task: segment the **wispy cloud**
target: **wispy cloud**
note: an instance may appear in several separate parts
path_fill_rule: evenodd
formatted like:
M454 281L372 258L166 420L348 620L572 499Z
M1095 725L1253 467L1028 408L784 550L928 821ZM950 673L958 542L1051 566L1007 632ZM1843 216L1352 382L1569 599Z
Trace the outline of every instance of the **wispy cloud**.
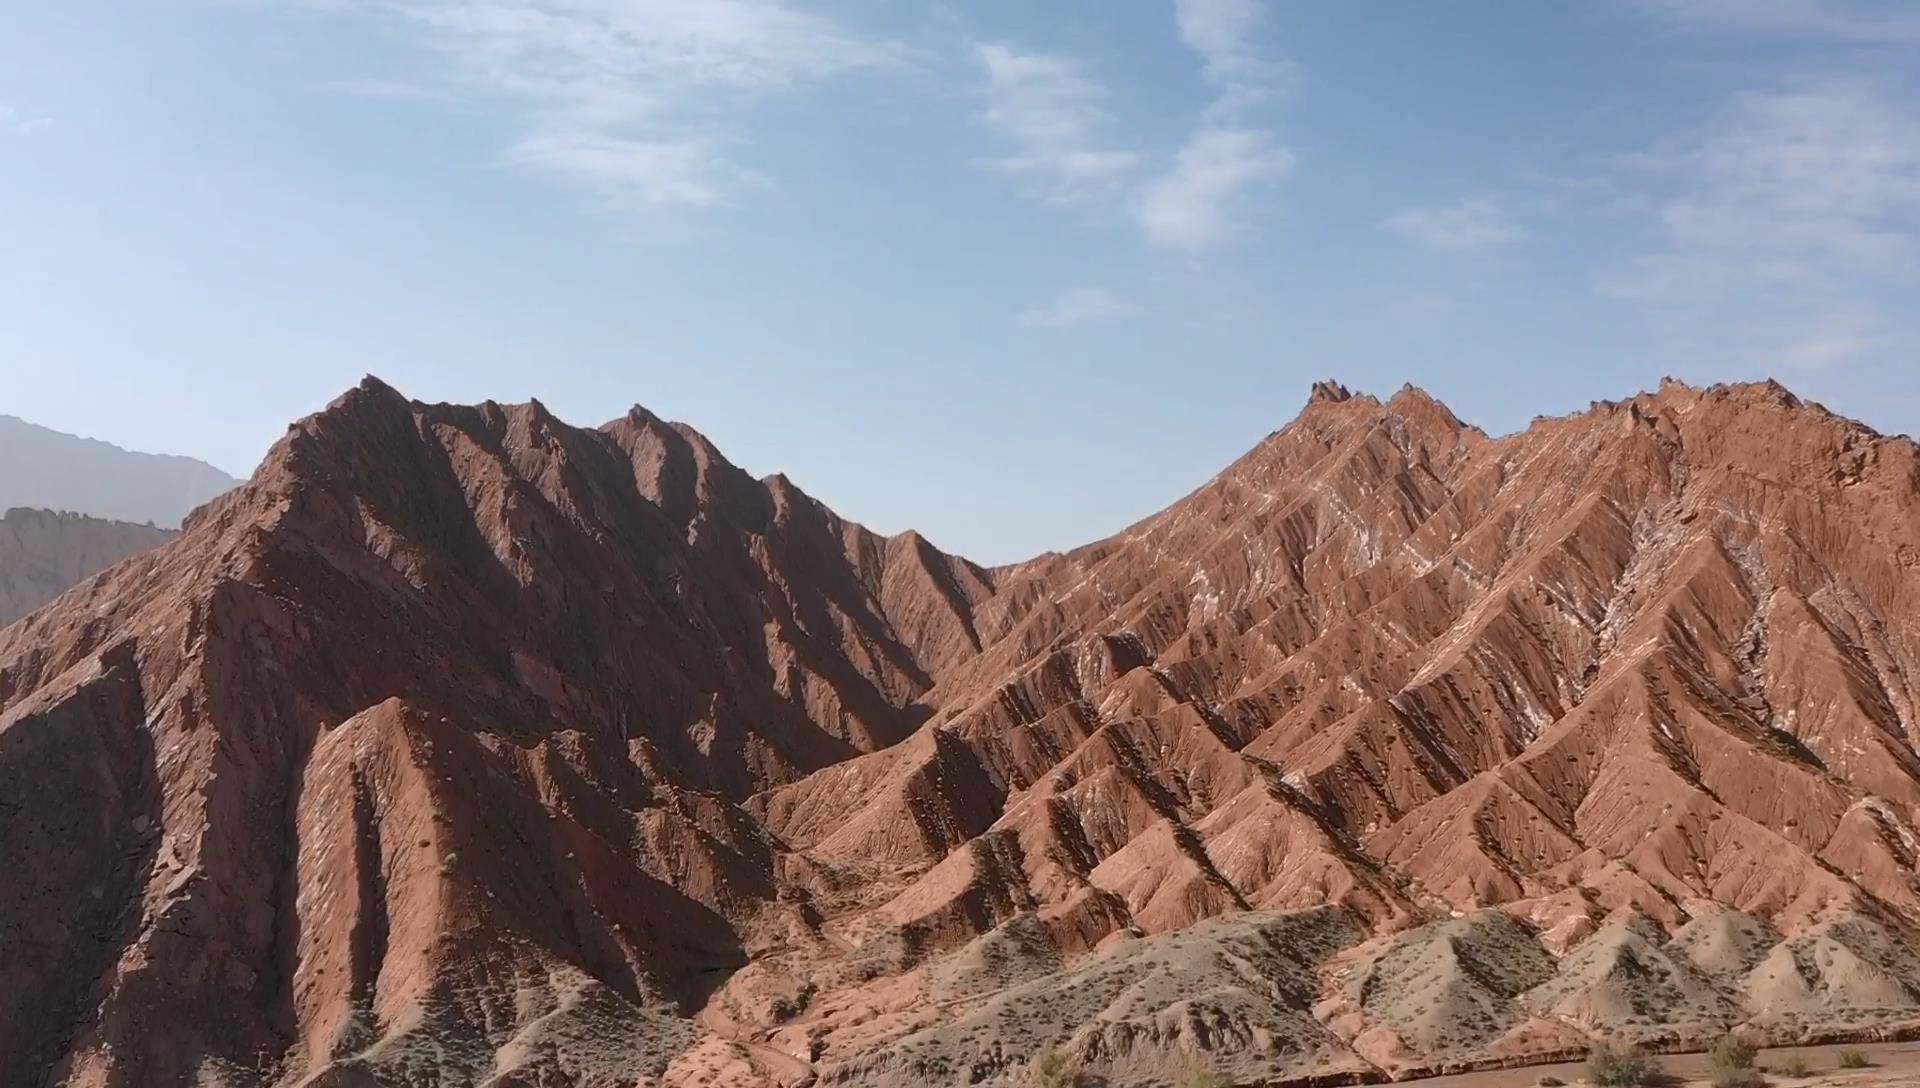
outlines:
M1202 74L1215 95L1181 145L1157 168L1148 167L1149 155L1111 141L1106 132L1115 122L1107 110L1108 92L1075 59L998 44L978 46L974 55L984 75L982 122L1014 147L1014 153L986 160L989 167L1030 180L1030 195L1057 204L1105 203L1126 208L1149 242L1173 248L1199 250L1225 245L1249 224L1249 199L1259 186L1281 179L1294 168L1294 155L1248 118L1258 107L1274 99L1290 75L1291 67L1266 55L1259 42L1266 14L1258 0L1174 0L1171 9L1180 42L1200 60Z
M1220 89L1220 95L1208 112L1215 117L1229 116L1272 98L1292 75L1292 66L1264 55L1257 42L1265 20L1265 10L1259 0L1175 0L1176 23L1183 43L1203 60L1205 77Z
M1825 38L1861 42L1906 43L1920 41L1920 13L1909 0L1883 0L1877 3L1858 0L1627 0L1630 8L1674 29L1692 32L1727 32L1753 35Z
M1105 318L1120 312L1125 308L1121 302L1108 292L1096 287L1078 286L1064 292L1050 304L1022 314L1022 322L1029 325L1052 328L1065 328Z
M542 167L584 180L650 207L714 207L726 203L733 192L747 184L760 181L759 176L730 162L709 143L701 138L654 140L627 137L589 127L521 140L508 152L508 161Z
M1913 339L1907 306L1888 307L1888 298L1910 297L1920 258L1920 115L1910 103L1869 82L1837 79L1786 90L1740 95L1703 130L1630 157L1622 165L1656 189L1656 225L1661 245L1605 280L1607 291L1641 305L1683 351L1733 351L1746 358L1784 366L1827 367Z
M1502 206L1489 198L1470 198L1449 206L1420 209L1406 209L1389 216L1384 223L1386 227L1418 243L1443 250L1466 250L1498 245L1518 239L1520 233Z
M1138 165L1139 155L1104 145L1098 132L1110 121L1104 105L1105 89L1082 73L1073 61L1056 55L1026 52L1001 43L977 46L974 56L983 73L985 106L978 120L1014 146L1013 154L984 160L988 167L1030 180L1039 199L1060 203L1078 202L1098 192L1108 191Z
M1274 98L1289 67L1266 57L1258 43L1266 12L1256 0L1175 0L1175 19L1182 42L1202 60L1204 76L1219 92L1167 170L1147 184L1137 204L1137 216L1149 239L1160 245L1192 250L1214 248L1230 241L1246 225L1246 207L1250 191L1288 175L1296 163L1292 153L1276 144L1270 134L1241 120L1251 109Z
M0 131L10 131L20 134L31 134L50 129L54 123L51 118L41 116L27 117L20 114L16 108L0 103Z
M329 11L384 19L439 62L430 79L343 85L342 89L370 95L434 95L502 104L514 112L523 133L503 157L590 184L615 201L648 207L709 206L725 202L758 174L731 161L728 152L744 143L740 113L753 99L851 73L898 70L912 63L912 51L892 41L869 37L825 16L801 10L784 0L373 0L332 0Z
M436 103L445 103L453 100L454 96L446 89L406 81L381 79L355 79L334 81L326 84L328 88L342 94L363 98Z
M1195 133L1177 154L1173 168L1147 186L1139 206L1139 218L1149 237L1156 243L1186 249L1208 249L1227 243L1244 224L1246 192L1256 184L1282 178L1294 168L1292 153L1274 146L1265 133L1244 129L1203 128Z

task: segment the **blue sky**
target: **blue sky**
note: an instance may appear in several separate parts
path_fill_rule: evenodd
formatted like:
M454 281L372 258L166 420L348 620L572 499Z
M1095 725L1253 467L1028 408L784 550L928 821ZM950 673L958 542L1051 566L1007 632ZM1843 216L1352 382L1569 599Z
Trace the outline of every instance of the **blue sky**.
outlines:
M751 472L783 471L843 513L888 532L914 526L971 557L1002 562L1103 536L1194 487L1298 411L1314 378L1384 394L1413 381L1494 433L1654 385L1664 373L1700 382L1768 376L1887 431L1914 431L1920 404L1920 6L1795 0L1600 0L1589 4L1022 0L67 0L3 5L0 34L0 411L140 449L193 454L245 475L284 427L372 371L421 400L541 399L567 419L592 425L636 403L697 426Z

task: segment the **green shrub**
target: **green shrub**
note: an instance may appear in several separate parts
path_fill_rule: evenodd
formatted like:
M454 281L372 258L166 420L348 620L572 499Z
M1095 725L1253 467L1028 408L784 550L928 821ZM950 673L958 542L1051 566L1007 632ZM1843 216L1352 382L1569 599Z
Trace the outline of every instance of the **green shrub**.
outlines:
M1189 1082L1189 1088L1233 1088L1232 1083L1211 1070L1197 1072Z
M1717 1070L1710 1081L1712 1088L1762 1088L1767 1083L1758 1070L1750 1068Z
M1807 1077L1811 1072L1811 1065L1805 1057L1796 1054L1787 1056L1781 1061L1778 1071L1785 1076L1797 1079Z
M1838 1066L1845 1069L1857 1069L1868 1068L1872 1064L1865 1052L1853 1049L1839 1051L1837 1058Z
M1590 1052L1586 1064L1587 1080L1601 1088L1640 1088L1651 1083L1659 1070L1651 1057L1637 1047L1623 1046L1602 1042L1595 1045Z

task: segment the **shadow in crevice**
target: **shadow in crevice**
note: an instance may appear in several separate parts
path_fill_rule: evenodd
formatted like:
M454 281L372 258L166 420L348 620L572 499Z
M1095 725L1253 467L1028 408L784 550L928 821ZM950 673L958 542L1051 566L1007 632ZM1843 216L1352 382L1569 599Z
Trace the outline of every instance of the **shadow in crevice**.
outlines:
M100 675L44 713L20 718L0 734L0 869L15 886L0 903L0 976L10 983L0 995L0 1084L43 1085L62 1082L70 1048L88 1025L103 982L139 934L143 899L163 838L153 742L146 725L146 700L132 643L122 643L101 653Z

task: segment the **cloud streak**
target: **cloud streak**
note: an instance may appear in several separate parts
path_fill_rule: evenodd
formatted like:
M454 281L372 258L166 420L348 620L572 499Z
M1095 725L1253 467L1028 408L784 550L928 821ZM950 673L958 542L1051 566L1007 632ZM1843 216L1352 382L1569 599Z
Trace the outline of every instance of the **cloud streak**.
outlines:
M52 128L54 123L51 118L42 116L24 117L14 107L0 103L0 130L9 130L22 135L29 135Z
M1253 194L1262 186L1284 178L1295 167L1295 156L1247 118L1257 107L1274 99L1291 69L1265 55L1258 41L1266 16L1259 0L1174 0L1171 9L1179 42L1199 59L1202 75L1215 95L1183 142L1158 168L1150 168L1148 154L1111 143L1104 134L1114 121L1107 110L1108 91L1072 59L994 43L977 47L974 56L984 76L981 122L1014 147L1012 154L986 160L986 166L1029 181L1028 195L1054 204L1093 204L1117 198L1151 244L1196 252L1229 244L1250 225Z
M1209 118L1229 118L1275 97L1292 72L1290 65L1266 57L1256 43L1265 21L1265 10L1258 0L1175 0L1175 20L1182 42L1203 61L1203 76L1220 90L1220 96L1208 109Z
M1285 66L1266 57L1257 43L1266 15L1258 0L1174 0L1175 22L1182 42L1201 60L1204 77L1217 88L1217 95L1167 169L1146 186L1135 208L1139 223L1154 244L1192 251L1215 248L1231 242L1247 225L1250 194L1259 187L1285 177L1296 166L1292 152L1276 145L1269 134L1240 120L1251 110L1275 97Z
M1640 305L1682 350L1733 353L1772 365L1817 369L1841 364L1913 339L1909 307L1888 302L1910 294L1920 252L1920 116L1911 105L1868 81L1833 80L1738 96L1703 130L1627 158L1622 165L1655 187L1655 225L1660 244L1605 280L1606 291Z
M436 103L445 103L453 100L453 96L444 90L406 81L381 79L353 79L335 81L325 84L328 89L358 98Z
M1022 322L1027 325L1049 328L1067 328L1106 318L1121 312L1125 307L1107 291L1096 287L1080 286L1069 289L1048 305L1022 314Z
M1246 129L1203 128L1195 132L1177 154L1172 168L1147 186L1139 206L1138 217L1150 240L1165 246L1194 250L1213 248L1228 243L1245 224L1247 191L1254 186L1285 177L1295 165L1293 154L1275 146L1264 133Z
M760 180L757 173L732 161L729 152L741 145L739 114L757 98L852 74L900 70L914 61L910 50L777 0L358 0L337 0L329 10L379 19L440 62L431 81L350 81L338 89L363 96L482 101L508 107L522 132L503 158L588 184L615 202L651 208L713 207Z
M1696 33L1732 33L1776 37L1821 38L1853 42L1894 44L1920 41L1920 16L1906 0L1876 3L1853 0L1628 0L1631 9L1672 29Z
M975 48L975 59L985 77L981 93L986 103L977 120L1013 146L1013 154L984 160L984 166L1030 181L1036 197L1054 203L1077 203L1111 189L1138 166L1139 155L1104 145L1098 134L1110 119L1104 106L1105 89L1084 75L1073 61L1056 55L1026 52L1004 44L985 44Z
M1389 216L1384 223L1386 227L1415 242L1437 249L1459 251L1497 246L1520 238L1520 232L1500 205L1490 199L1470 198L1449 206L1423 209L1406 209Z

